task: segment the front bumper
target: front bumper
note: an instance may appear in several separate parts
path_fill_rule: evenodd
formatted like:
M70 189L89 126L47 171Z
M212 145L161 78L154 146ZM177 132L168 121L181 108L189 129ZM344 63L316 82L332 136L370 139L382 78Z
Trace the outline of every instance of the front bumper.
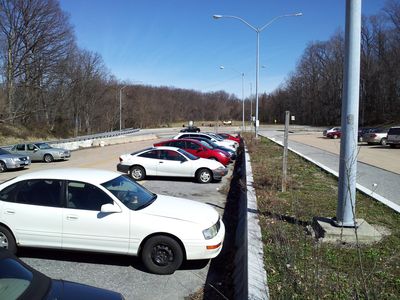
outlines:
M30 159L28 162L28 160L26 161L10 162L6 162L6 165L7 169L17 169L27 167L28 167L31 163Z
M218 180L222 179L222 177L226 175L228 173L228 169L226 167L223 169L216 169L212 171L213 173L213 179Z
M184 242L186 250L187 259L190 260L205 259L209 259L214 258L221 252L223 245L225 233L225 228L224 223L220 219L220 228L217 235L213 238L209 240L196 241Z

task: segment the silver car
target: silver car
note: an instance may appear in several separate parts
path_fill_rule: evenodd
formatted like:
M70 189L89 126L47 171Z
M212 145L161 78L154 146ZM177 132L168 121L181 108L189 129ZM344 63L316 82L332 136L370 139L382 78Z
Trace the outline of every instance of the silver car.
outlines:
M29 156L28 156L13 154L5 150L0 148L0 173L10 169L16 169L23 168L30 165L31 163Z
M31 158L32 161L43 161L48 163L57 160L62 160L69 159L71 155L70 151L65 149L59 148L54 148L47 143L39 142L41 143L34 143L18 144L12 147L11 152L16 154L27 155Z

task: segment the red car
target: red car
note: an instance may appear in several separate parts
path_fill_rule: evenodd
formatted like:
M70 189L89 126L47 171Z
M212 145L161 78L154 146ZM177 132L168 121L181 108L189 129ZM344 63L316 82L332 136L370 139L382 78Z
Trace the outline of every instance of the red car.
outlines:
M224 165L228 165L231 161L229 153L222 150L217 149L213 149L209 147L197 140L189 139L179 139L177 140L169 140L154 144L155 147L160 146L170 146L180 148L196 156L203 158L213 159L218 161Z
M217 134L223 138L223 139L227 139L235 141L238 143L240 143L240 138L241 137L237 136L236 137L230 134L224 133L219 133Z
M333 130L327 132L326 136L327 138L331 138L336 139L341 137L341 129L339 128L336 128L332 129Z

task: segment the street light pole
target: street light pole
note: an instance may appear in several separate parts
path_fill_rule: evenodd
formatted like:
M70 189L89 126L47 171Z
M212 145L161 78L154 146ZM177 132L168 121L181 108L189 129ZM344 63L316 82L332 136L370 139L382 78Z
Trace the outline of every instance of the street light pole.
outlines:
M122 90L128 86L126 84L125 86L121 87L119 91L119 129L121 132L122 128Z
M249 27L256 32L257 39L256 50L256 116L255 120L256 124L255 129L255 136L257 139L258 133L258 106L259 108L258 101L258 95L259 73L259 36L262 31L271 24L278 19L286 17L302 16L302 15L301 11L300 13L296 13L283 15L278 16L274 18L261 27L255 27L253 26L242 18L240 17L229 15L213 15L214 20L215 19L226 18L231 18L236 19L247 25Z

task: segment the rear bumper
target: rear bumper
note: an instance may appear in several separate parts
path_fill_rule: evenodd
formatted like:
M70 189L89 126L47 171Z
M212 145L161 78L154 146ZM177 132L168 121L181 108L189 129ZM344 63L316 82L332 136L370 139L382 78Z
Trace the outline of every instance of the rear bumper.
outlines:
M129 173L130 166L129 165L125 165L120 163L118 164L117 165L117 171L124 173Z

